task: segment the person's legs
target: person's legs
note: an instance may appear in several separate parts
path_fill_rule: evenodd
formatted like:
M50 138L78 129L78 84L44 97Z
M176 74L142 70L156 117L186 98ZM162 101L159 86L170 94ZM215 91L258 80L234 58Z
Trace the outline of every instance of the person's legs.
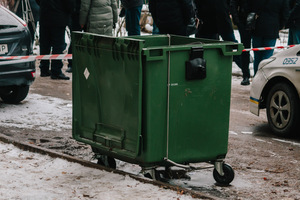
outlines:
M140 35L140 26L139 21L140 23L140 18L141 14L142 6L137 6L139 7L135 7L128 9L126 9L125 22L126 20L126 28L128 32L128 36L135 35Z
M238 42L235 37L233 32L231 33L222 33L221 36L224 41L229 41Z
M295 34L294 39L294 44L300 44L300 29L296 30L295 29L295 33L294 36Z
M263 42L262 44L263 46L261 47L274 47L276 43L276 39L263 38ZM274 52L273 48L272 50L269 50L263 51L262 58L262 60L270 58L273 54Z
M241 67L243 75L243 79L249 79L250 77L249 62L250 64L250 53L248 52L242 52L241 57ZM242 24L238 26L239 31L240 35L241 41L246 49L251 48L251 36L250 32L246 30L244 25Z
M61 26L63 27L51 27L52 46L52 54L62 54L66 47L65 40L65 26ZM51 67L51 78L56 79L69 79L69 77L64 76L61 70L63 66L63 64L61 60L52 60Z
M262 59L262 51L254 51L254 62L253 66L254 70L254 75L255 75L258 69L258 66L260 62ZM253 48L257 48L262 47L262 43L263 39L262 37L253 36L252 39L252 44Z
M270 58L273 54L274 50L267 50L263 51L254 51L254 73L255 75L258 69L259 64L262 60ZM253 48L266 47L274 47L276 43L276 39L271 39L267 38L259 37L254 36L253 39Z
M81 31L82 29L79 23L79 13L74 13L72 16L71 27L70 25L71 32L76 31ZM68 62L69 62L68 67L69 68L65 71L71 73L72 73L72 68L73 66L72 59L69 59ZM72 41L71 39L70 45L68 51L69 54L72 54L72 48L73 44L72 46Z
M40 55L48 55L50 54L51 46L51 40L49 31L47 30L51 29L43 24L41 24L39 29L40 33ZM41 60L40 65L41 77L51 76L49 69L49 60Z
M66 71L66 72L71 73L72 73L72 68L73 66L72 59L69 59L68 62L68 67ZM72 54L72 47L73 49L72 45L72 41L71 40L70 45L68 50L68 54Z
M300 30L294 29L295 28L290 28L289 31L288 45L300 44Z

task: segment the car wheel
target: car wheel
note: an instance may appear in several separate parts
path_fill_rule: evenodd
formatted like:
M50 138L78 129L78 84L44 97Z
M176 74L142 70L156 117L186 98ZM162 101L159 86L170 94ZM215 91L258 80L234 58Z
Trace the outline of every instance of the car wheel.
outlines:
M28 94L29 90L29 86L27 85L25 86L15 86L13 87L7 92L3 94L1 94L1 99L6 103L12 104L16 104L20 102L26 98Z
M278 83L272 87L269 93L267 100L267 116L269 125L275 134L282 136L290 136L294 134L299 126L300 112L299 108L300 104L299 98L297 94L291 86L286 83Z

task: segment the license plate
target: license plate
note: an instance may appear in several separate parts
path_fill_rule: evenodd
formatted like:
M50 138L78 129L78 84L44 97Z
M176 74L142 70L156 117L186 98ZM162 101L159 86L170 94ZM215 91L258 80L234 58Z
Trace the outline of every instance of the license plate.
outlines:
M0 55L2 55L8 53L8 48L7 44L0 44Z

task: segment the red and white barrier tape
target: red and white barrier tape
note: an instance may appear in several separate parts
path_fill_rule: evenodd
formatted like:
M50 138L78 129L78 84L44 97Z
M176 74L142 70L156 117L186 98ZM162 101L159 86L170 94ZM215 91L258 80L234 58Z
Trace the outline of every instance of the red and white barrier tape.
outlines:
M246 49L242 50L243 52L252 51L261 51L268 50L277 49L281 49L288 48L296 46L297 45L290 45L286 46L282 46L270 47L262 47L258 48Z
M59 60L68 59L72 59L72 54L55 54L51 55L38 55L22 56L0 56L0 60L21 60L19 59L24 60L28 59L45 60Z
M72 59L72 54L55 54L51 55L39 55L21 56L0 56L0 60L23 60L28 59L45 60L59 60L68 59ZM266 47L257 48L245 49L241 50L244 52L253 51L260 51L276 49L281 49L288 48L296 46L297 45L288 45L286 46Z

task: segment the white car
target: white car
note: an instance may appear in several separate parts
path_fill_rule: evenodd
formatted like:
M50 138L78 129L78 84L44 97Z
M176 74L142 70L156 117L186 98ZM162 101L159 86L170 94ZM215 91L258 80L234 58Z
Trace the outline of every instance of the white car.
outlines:
M250 94L250 112L258 116L259 116L260 109L266 108L267 117L269 125L275 134L282 136L289 136L297 134L300 134L300 44L278 53L274 55L270 58L262 61L259 66L259 69L252 82Z

